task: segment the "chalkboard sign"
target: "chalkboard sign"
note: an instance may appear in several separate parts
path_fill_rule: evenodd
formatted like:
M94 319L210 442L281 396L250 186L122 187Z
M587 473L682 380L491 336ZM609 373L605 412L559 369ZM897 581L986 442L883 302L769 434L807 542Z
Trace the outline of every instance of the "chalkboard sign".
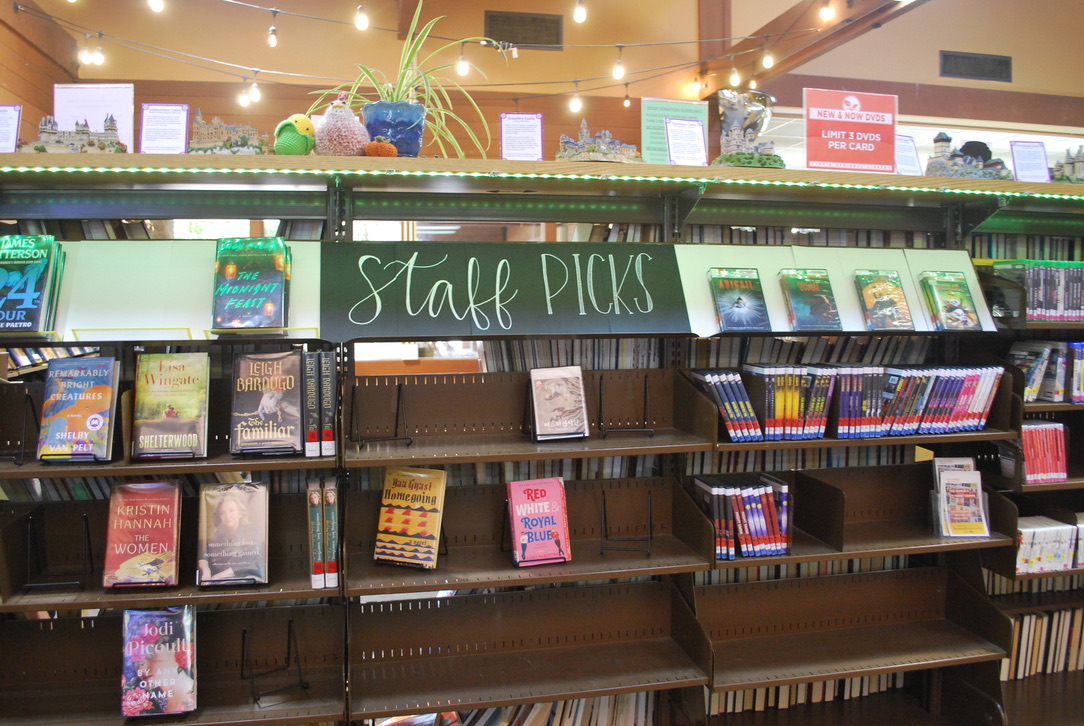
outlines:
M689 319L673 248L668 245L555 243L536 244L486 243L359 242L326 244L321 255L321 337L332 340L363 338L478 338L494 336L648 334L690 333Z

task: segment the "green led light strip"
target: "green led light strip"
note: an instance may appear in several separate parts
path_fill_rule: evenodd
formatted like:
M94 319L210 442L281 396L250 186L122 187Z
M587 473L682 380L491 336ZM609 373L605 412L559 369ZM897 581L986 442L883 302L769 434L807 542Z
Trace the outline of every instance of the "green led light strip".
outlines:
M966 195L1084 202L1084 194L1067 194L939 187L926 187L811 181L632 175L627 176L559 173L408 170L229 168L129 167L22 166L2 166L0 173L34 173L38 174L73 173L123 174L128 173L251 175L286 175L364 177L368 176L477 178L544 180L597 182L603 179L617 183L642 182L673 184L724 185L767 187L818 188L857 191L871 191Z

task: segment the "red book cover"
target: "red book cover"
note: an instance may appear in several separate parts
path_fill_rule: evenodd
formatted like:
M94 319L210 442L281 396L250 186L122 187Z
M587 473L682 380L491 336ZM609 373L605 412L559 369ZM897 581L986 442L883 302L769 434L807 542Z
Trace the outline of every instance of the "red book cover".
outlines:
M559 477L518 481L509 481L507 487L513 545L514 560L518 566L534 565L569 561L571 556L568 527L567 510L563 480Z
M177 584L177 556L179 540L180 505L180 488L177 482L152 481L148 482L123 482L114 484L111 491L103 577L103 586L155 585L168 586Z

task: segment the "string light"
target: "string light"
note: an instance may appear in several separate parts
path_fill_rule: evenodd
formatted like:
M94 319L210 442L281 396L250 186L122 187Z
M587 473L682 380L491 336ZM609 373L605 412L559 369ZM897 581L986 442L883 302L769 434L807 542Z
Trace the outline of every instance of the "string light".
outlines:
M90 34L85 34L84 46L79 55L79 60L82 65L90 65L93 61L93 55L90 50L89 45Z
M768 69L772 68L774 66L775 60L771 53L765 45L764 48L764 53L761 61L763 68Z
M621 56L623 46L620 44L617 45L618 57L612 71L612 78L619 80L625 76L625 70Z
M278 43L277 32L275 24L277 10L272 9L271 12L272 18L272 22L268 32L267 42L270 47L277 47Z
M831 21L835 16L836 12L830 1L831 0L824 0L819 11L819 18L823 21Z
M729 78L729 82L732 87L736 87L740 85L741 81L741 76L736 67L733 63L733 56L730 56L731 64L731 68Z
M262 97L262 93L256 79L257 70L253 70L254 75L253 82L247 91L247 97L254 103L259 101Z
M573 13L573 20L577 23L581 23L585 22L587 14L586 8L584 4L584 0L577 0Z
M159 13L163 11L165 7L165 3L164 0L148 0L148 5L151 10L156 13Z
M96 49L92 55L92 61L94 65L103 65L104 61L104 55L101 43L102 37L102 33L98 32L98 44Z
M750 90L756 90L757 86L757 82L756 79L750 79L748 86Z
M245 107L249 106L251 102L249 91L250 89L243 87L237 99L240 106ZM247 78L242 77L242 82L243 86L247 83Z
M456 65L456 71L459 76L466 76L469 72L470 67L465 57L465 43L461 43L461 54Z
M575 83L576 90L569 102L569 110L574 113L576 113L582 110L583 106L582 100L579 94L578 87L578 79Z
M369 26L369 19L362 5L358 4L354 20L355 27L359 30L366 30Z
M625 85L625 90L626 90L623 102L623 106L628 109L631 105L631 102L628 91L628 82Z

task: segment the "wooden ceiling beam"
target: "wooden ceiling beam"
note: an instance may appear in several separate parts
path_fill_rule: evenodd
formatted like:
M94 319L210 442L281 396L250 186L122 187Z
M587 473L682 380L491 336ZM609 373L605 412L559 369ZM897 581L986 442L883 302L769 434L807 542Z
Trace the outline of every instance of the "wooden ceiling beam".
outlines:
M818 16L824 0L801 0L752 34L722 51L722 55L705 60L704 70L726 79L732 66L741 74L743 88L752 77L760 83L770 78L784 74L865 33L878 28L927 1L902 2L898 0L830 0L836 11L836 17L827 23ZM764 49L770 50L775 61L772 68L766 69L761 66ZM721 37L712 33L719 28L706 28L701 25L701 38Z

